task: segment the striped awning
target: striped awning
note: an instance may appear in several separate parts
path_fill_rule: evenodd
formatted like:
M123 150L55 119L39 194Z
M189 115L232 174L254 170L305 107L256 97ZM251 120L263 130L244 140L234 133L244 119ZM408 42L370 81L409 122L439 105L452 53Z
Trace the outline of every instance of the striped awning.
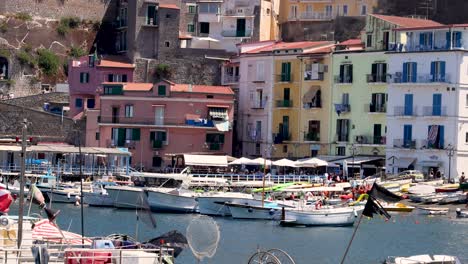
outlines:
M219 119L228 120L228 113L226 108L210 107L209 110L209 116L214 119Z
M51 222L47 219L45 219L35 223L34 227L32 231L32 238L38 240L44 240L49 242L62 244L81 245L82 243L82 239L81 235L74 233L65 231L61 231L55 224ZM84 245L90 245L92 241L88 238L84 238Z

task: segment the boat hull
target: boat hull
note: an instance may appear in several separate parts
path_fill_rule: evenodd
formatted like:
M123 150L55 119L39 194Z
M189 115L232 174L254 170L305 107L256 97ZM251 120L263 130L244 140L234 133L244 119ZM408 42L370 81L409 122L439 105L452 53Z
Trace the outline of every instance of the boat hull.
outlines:
M47 196L50 198L48 199L54 203L75 203L77 199L76 197L80 195L79 193L69 193L71 194L60 192L54 191L50 190L52 191L47 191Z
M84 203L90 205L88 206L105 207L111 207L115 206L113 204L114 202L111 196L98 193L84 193L83 200Z
M280 208L255 207L251 206L228 205L232 218L239 219L250 219L267 220L271 220L280 219L282 209Z
M146 191L148 198L148 202L151 209L153 211L175 212L180 213L193 213L198 211L198 203L195 197L189 197L171 194L157 191L148 190Z
M281 221L281 225L286 226L294 226L298 225L305 226L352 226L357 218L357 211L350 208L346 210L325 210L309 211L305 211L285 210L285 219Z
M257 200L250 198L244 198L222 197L198 197L199 212L206 215L221 216L232 216L228 206L224 204L226 203L241 204L246 205L257 206L261 206L261 200Z
M444 215L448 214L449 208L418 208L420 209L422 214L429 215Z
M138 201L140 201L141 195L145 195L144 190L137 188L125 188L108 187L106 190L111 198L113 202L113 206L117 208L130 209L142 208L142 203Z

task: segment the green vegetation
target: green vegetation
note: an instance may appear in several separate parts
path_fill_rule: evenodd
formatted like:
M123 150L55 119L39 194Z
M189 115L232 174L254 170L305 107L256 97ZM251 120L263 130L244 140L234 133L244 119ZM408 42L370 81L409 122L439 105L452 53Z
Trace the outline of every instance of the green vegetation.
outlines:
M22 13L17 13L15 16L15 18L23 21L28 21L32 20L32 16L31 15L27 13L21 12Z
M9 58L10 56L10 52L6 49L0 49L0 57Z
M157 79L166 79L170 78L171 74L170 66L166 64L158 64L155 70L155 74Z
M0 32L2 33L6 33L8 30L8 24L4 21L0 23Z
M27 52L26 49L22 49L24 50L20 50L16 55L16 57L21 65L23 66L27 66L26 65L31 67L34 68L36 64L36 60L35 59L30 53L31 52Z
M38 65L44 74L51 76L57 73L61 64L59 58L56 54L49 50L45 49L41 49L37 51L38 57Z
M81 22L80 18L76 17L63 17L62 19L61 17L59 24L57 28L57 33L62 36L64 36L71 30L69 29L74 29L78 27L81 23Z
M68 53L70 57L74 58L78 58L83 56L86 55L87 55L87 53L82 47L78 46L72 46L69 51Z
M23 47L24 51L28 53L30 53L32 50L32 46L29 44L25 44Z

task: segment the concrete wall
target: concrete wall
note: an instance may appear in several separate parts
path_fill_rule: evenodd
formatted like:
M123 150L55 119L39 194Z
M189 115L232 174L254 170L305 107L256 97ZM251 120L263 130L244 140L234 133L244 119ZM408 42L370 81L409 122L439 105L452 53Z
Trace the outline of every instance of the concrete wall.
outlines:
M67 93L51 92L53 93L48 93L36 95L20 97L3 101L8 104L15 105L36 110L41 111L43 110L44 103L49 103L51 102L64 104L68 104L69 100L69 96Z

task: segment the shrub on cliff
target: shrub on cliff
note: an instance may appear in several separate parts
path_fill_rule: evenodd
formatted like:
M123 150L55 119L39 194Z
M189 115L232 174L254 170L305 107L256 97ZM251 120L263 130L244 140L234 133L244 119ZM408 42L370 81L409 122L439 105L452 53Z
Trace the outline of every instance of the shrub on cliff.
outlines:
M81 22L80 18L76 17L62 17L57 28L57 33L62 36L64 36L68 33L70 29L78 28Z
M83 56L86 55L87 55L87 53L82 47L78 46L72 46L69 51L68 53L70 57L74 58L78 58Z
M36 63L35 59L28 51L24 50L20 50L16 55L16 57L21 65L23 66L27 66L26 65L31 67L34 68Z
M49 50L45 49L41 49L37 51L38 55L38 65L44 74L51 76L57 73L60 66L60 60L58 56L56 54Z

